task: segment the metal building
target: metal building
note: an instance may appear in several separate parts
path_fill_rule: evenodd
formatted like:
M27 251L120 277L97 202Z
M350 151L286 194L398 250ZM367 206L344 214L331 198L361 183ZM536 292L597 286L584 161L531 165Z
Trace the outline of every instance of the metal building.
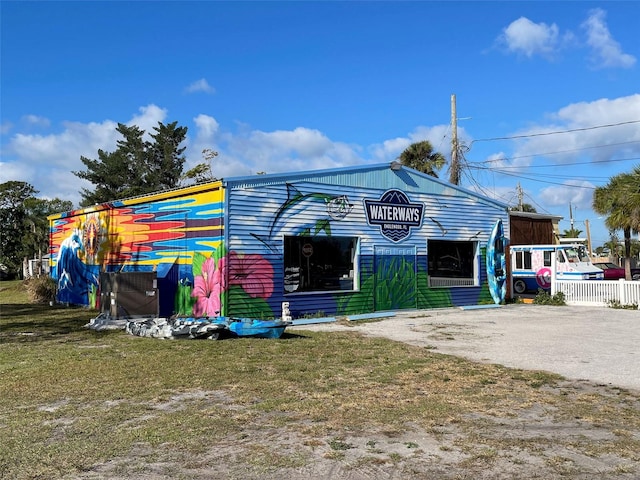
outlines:
M280 317L282 302L288 302L292 318L357 314L402 309L419 309L482 304L503 300L492 296L487 274L487 252L495 226L501 221L508 233L509 217L506 205L393 162L345 168L232 178L94 206L49 217L51 274L58 282L58 301L100 308L100 300L106 298L99 281L102 273L155 272L159 315L236 316L267 318Z

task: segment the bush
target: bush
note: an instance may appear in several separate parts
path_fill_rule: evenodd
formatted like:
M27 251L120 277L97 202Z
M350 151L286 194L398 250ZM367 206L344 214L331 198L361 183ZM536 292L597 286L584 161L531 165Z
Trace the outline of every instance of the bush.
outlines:
M566 305L565 297L562 292L558 292L552 296L550 293L543 290L539 290L538 293L534 299L533 303L543 305L555 305L557 306Z
M31 303L46 303L55 299L56 289L56 282L50 276L41 276L39 277L33 277L24 281L24 285L28 294Z
M620 309L623 309L638 310L638 304L623 304L618 300L612 300L608 301L608 308Z

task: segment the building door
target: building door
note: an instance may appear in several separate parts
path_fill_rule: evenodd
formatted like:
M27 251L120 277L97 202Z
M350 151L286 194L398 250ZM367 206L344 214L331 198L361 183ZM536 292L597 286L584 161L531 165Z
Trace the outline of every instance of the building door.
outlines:
M374 246L374 276L375 280L374 295L374 306L376 311L381 311L417 308L417 275L416 246L389 246Z

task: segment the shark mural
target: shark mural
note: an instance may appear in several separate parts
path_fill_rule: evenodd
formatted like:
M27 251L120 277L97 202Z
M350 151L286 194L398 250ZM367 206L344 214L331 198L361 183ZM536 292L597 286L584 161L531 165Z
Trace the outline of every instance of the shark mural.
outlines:
M270 223L267 235L251 234L261 242L273 253L280 253L280 247L273 241L285 233L289 235L312 236L323 234L331 236L331 222L345 219L352 210L353 206L346 195L335 196L320 192L303 193L291 184L286 184L287 192L287 199L276 211Z

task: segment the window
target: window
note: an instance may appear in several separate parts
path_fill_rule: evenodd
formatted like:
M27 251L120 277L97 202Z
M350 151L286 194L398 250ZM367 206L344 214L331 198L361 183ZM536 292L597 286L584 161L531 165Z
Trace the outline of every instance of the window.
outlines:
M530 251L515 251L515 269L523 269L530 270L532 267L532 256Z
M558 249L560 250L557 250L557 262L560 263L565 263L565 256L562 249Z
M585 247L581 246L576 247L565 248L565 253L569 261L573 263L584 262L590 262L590 260Z
M284 293L347 290L355 290L356 264L356 257L358 249L358 239L354 237L312 237L298 236L298 237L284 237Z
M545 267L550 267L551 265L551 261L552 255L551 257L552 252L550 251L544 251L543 253L544 259L543 257L543 262Z
M476 242L456 241L428 240L428 264L429 286L451 286L476 285L476 254L477 246Z

